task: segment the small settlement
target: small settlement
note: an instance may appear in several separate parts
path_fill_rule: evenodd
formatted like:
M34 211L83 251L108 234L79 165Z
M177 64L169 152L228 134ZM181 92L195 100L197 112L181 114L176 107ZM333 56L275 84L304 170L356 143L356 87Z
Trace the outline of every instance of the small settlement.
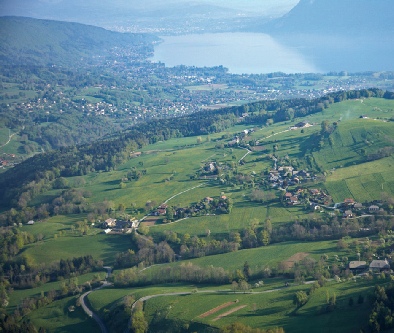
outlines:
M138 220L134 218L127 220L118 219L112 218L108 218L103 222L101 227L103 228L105 233L110 234L131 233L133 228L137 228L139 224Z

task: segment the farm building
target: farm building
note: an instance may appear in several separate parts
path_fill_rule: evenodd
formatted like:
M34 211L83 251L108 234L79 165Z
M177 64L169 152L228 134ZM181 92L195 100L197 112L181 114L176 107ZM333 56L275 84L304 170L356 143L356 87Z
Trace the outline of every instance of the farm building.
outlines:
M111 218L109 218L105 220L105 227L112 227L116 226L116 221L118 220Z
M366 261L352 261L350 262L349 263L349 269L354 270L362 270L368 268Z
M379 211L379 207L375 205L371 205L368 209L369 212L375 212Z
M343 214L343 218L352 218L353 216L353 214L351 210L346 210Z
M383 260L374 260L370 263L369 268L371 271L375 272L379 272L387 270L391 269L390 268L390 266L387 260L387 259Z

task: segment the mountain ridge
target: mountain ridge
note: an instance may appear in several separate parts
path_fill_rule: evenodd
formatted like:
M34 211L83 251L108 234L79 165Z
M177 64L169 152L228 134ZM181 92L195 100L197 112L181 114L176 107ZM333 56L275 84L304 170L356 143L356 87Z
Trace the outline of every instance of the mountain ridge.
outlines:
M301 0L291 11L280 18L272 21L268 24L262 25L262 29L270 33L312 33L335 34L358 35L391 34L394 30L394 25L392 19L392 14L394 11L394 2L389 0L375 0L371 6L371 1L367 0Z

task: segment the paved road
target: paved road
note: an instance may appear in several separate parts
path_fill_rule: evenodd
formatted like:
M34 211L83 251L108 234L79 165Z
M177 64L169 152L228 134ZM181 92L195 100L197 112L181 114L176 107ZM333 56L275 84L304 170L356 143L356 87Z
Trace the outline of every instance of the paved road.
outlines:
M247 148L244 148L248 151L247 152L238 162L239 163L249 154L253 152Z
M89 308L86 304L85 301L86 296L90 294L90 293L94 291L99 290L105 287L112 286L112 284L105 281L101 286L93 290L86 292L80 296L80 303L85 313L96 321L98 324L102 333L108 333L108 331L105 325L99 316L97 315L91 310Z
M206 183L202 183L204 184L201 184L197 186L193 187L181 192L174 195L165 201L164 200L164 204L167 204L169 201L178 196L192 190L203 186L207 184Z
M1 148L9 144L13 136L17 134L18 133L14 133L10 135L8 140L5 144L1 145L0 144L0 148Z

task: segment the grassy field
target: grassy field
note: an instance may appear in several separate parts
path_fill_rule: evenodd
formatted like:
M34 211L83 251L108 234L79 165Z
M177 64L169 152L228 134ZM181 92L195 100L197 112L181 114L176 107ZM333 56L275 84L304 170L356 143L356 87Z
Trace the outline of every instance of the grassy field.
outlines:
M88 255L92 255L94 259L103 260L106 265L114 264L117 253L127 251L131 246L130 236L124 235L113 235L97 234L99 235L85 236L66 236L55 239L51 239L36 243L27 246L22 255L27 256L36 263L48 263L64 259Z
M387 193L392 196L394 193L394 177L391 170L394 163L394 157L388 157L383 159L371 162L364 163L360 165L351 166L346 168L337 169L329 174L326 181L325 186L336 202L342 201L346 198L353 197L356 201L363 202L369 202L381 198L382 193Z
M252 271L267 267L273 268L280 262L285 261L297 253L306 253L311 257L317 260L324 254L328 255L330 262L334 262L334 255L341 257L347 255L351 261L358 256L354 253L337 250L336 241L321 241L319 242L291 242L272 244L266 247L262 247L258 248L241 250L233 252L187 260L194 264L203 267L208 266L221 267L232 272L238 269L242 269L243 265L247 261ZM183 261L170 264L171 265L181 265ZM155 271L158 267L153 267L149 270Z
M186 321L199 322L209 325L220 327L230 324L235 321L242 322L253 327L267 328L274 327L283 327L286 332L357 332L368 323L369 304L356 304L358 295L362 294L365 298L371 290L375 282L363 281L339 283L331 283L315 292L306 305L294 313L293 296L297 290L308 289L308 286L295 286L268 293L240 294L196 294L184 296L172 296L155 298L147 301L145 305L145 311L151 321L154 317L156 312L165 311L167 319L178 319ZM319 308L325 306L327 292L331 295L336 294L337 300L337 306L335 310L329 313L319 314ZM201 318L201 315L227 302L232 302L227 307ZM354 307L349 307L348 302L351 296L355 301ZM226 315L225 312L238 309L239 310ZM219 319L220 315L225 316Z
M212 216L195 217L165 225L156 225L151 230L152 233L164 232L165 230L169 230L177 232L181 234L189 233L191 236L196 235L201 236L206 234L208 229L213 234L229 233L233 231L237 231L249 226L253 220L257 219L261 224L266 218L270 217L272 223L281 223L290 221L296 218L302 218L307 216L301 207L282 207L280 203L271 204L267 206L250 202L244 198L238 198L230 194L230 195L236 202L231 214L227 214ZM225 192L226 196L230 193Z

